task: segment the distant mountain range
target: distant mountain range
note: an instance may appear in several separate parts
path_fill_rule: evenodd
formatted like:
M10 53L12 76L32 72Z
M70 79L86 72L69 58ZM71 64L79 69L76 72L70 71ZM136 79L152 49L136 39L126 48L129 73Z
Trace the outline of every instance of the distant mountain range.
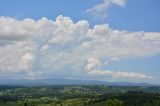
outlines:
M124 82L109 82L105 81L89 80L85 80L73 79L57 78L51 78L47 79L38 79L34 80L24 79L1 79L0 81L0 85L7 85L22 86L40 86L55 85L100 85L115 86L152 86L151 84L145 83L140 83Z

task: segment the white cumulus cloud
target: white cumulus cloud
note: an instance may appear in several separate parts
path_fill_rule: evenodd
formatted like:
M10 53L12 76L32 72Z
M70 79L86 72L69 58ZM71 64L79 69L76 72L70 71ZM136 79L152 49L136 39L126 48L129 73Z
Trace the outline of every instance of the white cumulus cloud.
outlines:
M101 67L101 62L95 57L91 57L93 58L89 58L87 62L87 64L85 68L85 70L90 71L97 69L99 67Z
M20 66L20 69L27 69L32 66L32 61L34 57L33 54L28 52L29 53L25 53L21 58L19 62Z
M140 72L134 72L134 70L128 71L130 70L105 71L104 66L108 64L110 61L115 62L119 62L123 59L135 59L144 58L160 54L160 32L146 32L140 31L134 32L122 30L118 30L111 28L108 24L96 25L93 28L89 26L88 21L84 20L79 21L75 22L69 17L65 17L61 15L54 20L50 20L46 18L43 18L39 20L27 19L19 20L7 17L0 17L0 22L0 72L7 76L9 72L10 73L15 73L20 74L25 73L25 75L38 77L39 73L42 75L46 76L50 75L55 76L71 77L75 76L79 77L84 76L89 74L85 70L91 70L88 72L96 73L99 75L101 75L97 73L104 73L105 77L112 76L112 78L130 78L134 79L136 76L140 79L150 78L152 77L147 75ZM116 2L118 6L123 6L123 1L116 0L111 2ZM42 71L36 71L40 69Z
M101 64L102 64L98 58L94 57L93 58L89 58L85 67L85 69L87 73L87 74L97 76L103 77L105 78L109 76L113 78L123 78L138 79L151 79L154 77L145 74L143 73L138 73L130 71L131 72L123 71L117 71L117 72L109 70L100 70L101 66Z

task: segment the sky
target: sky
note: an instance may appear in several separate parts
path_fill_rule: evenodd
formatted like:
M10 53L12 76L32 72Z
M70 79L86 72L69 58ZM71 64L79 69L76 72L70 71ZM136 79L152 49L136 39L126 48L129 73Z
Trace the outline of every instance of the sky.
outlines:
M142 82L159 84L160 80L160 26L159 22L160 16L160 1L158 0L83 0L1 0L0 3L0 79L28 79L51 78L60 78L81 79L92 80L113 81Z

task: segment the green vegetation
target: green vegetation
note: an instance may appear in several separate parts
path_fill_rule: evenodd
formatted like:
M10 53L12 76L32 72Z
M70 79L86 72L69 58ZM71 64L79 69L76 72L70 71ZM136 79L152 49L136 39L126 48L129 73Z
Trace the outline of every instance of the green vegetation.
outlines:
M42 86L34 87L14 86L0 86L0 106L160 106L160 87L133 87L113 86L102 86L98 85L82 86L71 86L67 85L69 86Z
M123 104L124 106L123 101L117 100L107 100L106 105L109 106L123 106Z

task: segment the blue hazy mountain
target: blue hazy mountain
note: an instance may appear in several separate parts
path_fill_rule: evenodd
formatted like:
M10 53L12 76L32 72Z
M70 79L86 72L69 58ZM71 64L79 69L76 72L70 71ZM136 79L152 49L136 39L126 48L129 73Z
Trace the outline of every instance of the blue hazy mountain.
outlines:
M9 85L24 86L40 86L55 85L101 85L116 86L151 86L151 84L145 83L140 83L124 82L111 82L103 81L91 80L87 80L73 79L57 78L50 78L46 79L37 79L33 80L25 79L1 79L0 81L0 85Z

